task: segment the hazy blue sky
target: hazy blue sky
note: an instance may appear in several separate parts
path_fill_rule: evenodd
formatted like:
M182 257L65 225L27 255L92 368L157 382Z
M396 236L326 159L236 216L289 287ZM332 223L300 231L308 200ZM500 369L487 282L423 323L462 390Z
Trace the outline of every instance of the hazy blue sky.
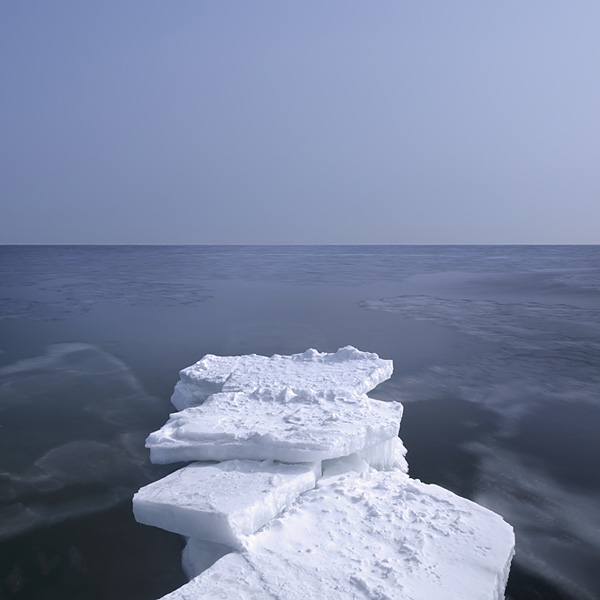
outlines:
M534 0L252 1L3 0L0 4L0 243L600 243L600 1Z

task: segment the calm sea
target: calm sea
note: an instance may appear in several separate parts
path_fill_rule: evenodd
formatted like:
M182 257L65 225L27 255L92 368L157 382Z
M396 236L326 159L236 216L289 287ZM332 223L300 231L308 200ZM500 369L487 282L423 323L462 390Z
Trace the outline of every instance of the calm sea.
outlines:
M407 447L412 477L439 484L501 513L516 529L517 549L507 595L514 600L593 600L600 595L600 246L1 246L0 251L0 599L152 600L185 583L180 563L181 538L134 522L130 496L141 486L168 473L169 468L150 465L143 438L164 422L172 409L168 400L180 369L207 354L289 354L313 347L328 352L349 344L394 360L395 374L373 396L401 401L406 405L401 435Z

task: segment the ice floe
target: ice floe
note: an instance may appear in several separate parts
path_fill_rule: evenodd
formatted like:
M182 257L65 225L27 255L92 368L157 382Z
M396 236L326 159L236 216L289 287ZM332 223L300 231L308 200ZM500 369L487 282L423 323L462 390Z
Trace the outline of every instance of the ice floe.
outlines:
M350 345L333 353L323 353L310 349L303 353L288 356L276 355L269 357L254 355L220 357L213 355L207 355L195 364L180 371L180 378L171 400L175 407L179 410L201 403L210 395L219 392L253 392L259 388L271 388L275 390L289 388L297 392L308 390L319 392L333 391L337 393L346 392L360 394L366 393L391 376L393 369L392 361L380 359L377 354L358 351Z
M500 600L503 596L514 545L512 530L498 515L434 485L427 485L399 473L371 472L368 476L350 473L322 480L317 488L301 496L295 506L255 535L249 541L248 548L240 553L241 559L228 557L217 562L213 567L167 598L208 598L216 592L212 582L231 577L232 569L238 574L229 597L271 598L297 600L308 598L346 599L350 598L373 599L410 598L414 600L448 599L463 600L472 598Z
M182 560L190 581L163 600L189 600L229 598L288 600L323 597L328 599L497 600L502 599L514 550L514 531L498 515L435 485L427 485L409 477L404 447L398 435L403 406L397 402L385 402L367 397L365 393L392 374L392 362L347 346L330 355L311 350L295 355L220 357L209 355L182 372L172 401L183 409L171 415L167 424L146 439L153 461L161 463L183 461L222 461L217 463L195 462L141 489L133 499L135 519L189 537Z
M133 498L134 517L140 522L194 538L198 538L235 547L242 546L244 537L254 533L291 504L301 493L313 488L321 472L321 463L303 464L286 464L241 460L233 460L214 464L194 463L142 488Z
M149 435L146 446L150 448L152 462L165 463L184 461L229 460L238 458L287 462L308 462L338 457L365 450L369 447L394 438L398 435L402 409L401 403L372 400L365 395L337 394L332 391L315 393L309 390L296 393L289 389L274 391L268 387L251 393L235 392L213 394L202 405L188 408L172 415L162 429Z

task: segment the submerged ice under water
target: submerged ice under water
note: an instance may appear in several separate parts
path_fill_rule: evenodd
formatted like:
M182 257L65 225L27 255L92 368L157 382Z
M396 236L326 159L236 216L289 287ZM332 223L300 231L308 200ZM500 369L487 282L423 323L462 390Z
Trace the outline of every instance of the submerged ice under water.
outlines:
M165 421L170 411L169 398L180 368L207 354L290 354L313 346L330 352L349 343L394 360L395 376L376 390L377 399L399 399L406 405L401 434L408 449L412 476L443 485L500 513L516 528L517 548L507 595L515 600L534 598L585 600L600 597L600 475L600 380L600 248L594 247L0 247L0 597L14 599L78 597L97 598L153 598L183 584L179 538L132 522L130 497L141 485L164 476L171 469L150 464L142 449L144 436Z

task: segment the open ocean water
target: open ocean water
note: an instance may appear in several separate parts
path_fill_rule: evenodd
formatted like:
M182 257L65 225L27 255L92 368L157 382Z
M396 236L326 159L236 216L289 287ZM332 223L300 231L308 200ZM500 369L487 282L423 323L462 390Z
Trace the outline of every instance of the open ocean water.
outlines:
M437 483L499 512L515 529L518 543L506 597L516 600L595 600L600 593L600 246L0 246L0 599L5 600L150 600L185 583L180 561L181 537L135 523L131 511L131 495L141 486L166 474L174 467L150 465L144 443L146 435L163 424L172 409L169 398L180 369L207 354L287 354L313 347L328 352L349 344L394 360L395 376L376 390L375 397L403 401L406 409L400 433L407 447L411 476Z

